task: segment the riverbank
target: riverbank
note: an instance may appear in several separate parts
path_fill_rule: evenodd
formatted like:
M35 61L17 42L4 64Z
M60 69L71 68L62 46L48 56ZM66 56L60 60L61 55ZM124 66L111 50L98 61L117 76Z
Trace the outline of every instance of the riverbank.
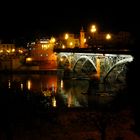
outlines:
M40 70L0 70L0 73L5 74L47 74L45 73L49 74L47 73L52 74L59 74L63 75L63 69L44 69Z

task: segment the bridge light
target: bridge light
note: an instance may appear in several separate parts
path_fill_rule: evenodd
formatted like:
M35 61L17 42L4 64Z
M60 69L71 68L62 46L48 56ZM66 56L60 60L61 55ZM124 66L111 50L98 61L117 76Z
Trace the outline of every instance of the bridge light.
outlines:
M63 60L63 58L60 58L61 63Z

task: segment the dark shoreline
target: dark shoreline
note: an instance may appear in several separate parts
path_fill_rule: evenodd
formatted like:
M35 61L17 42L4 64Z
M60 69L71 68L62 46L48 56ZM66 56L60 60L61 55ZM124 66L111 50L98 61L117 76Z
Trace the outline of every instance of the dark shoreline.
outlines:
M63 74L63 70L61 69L49 69L45 70L0 70L0 74Z

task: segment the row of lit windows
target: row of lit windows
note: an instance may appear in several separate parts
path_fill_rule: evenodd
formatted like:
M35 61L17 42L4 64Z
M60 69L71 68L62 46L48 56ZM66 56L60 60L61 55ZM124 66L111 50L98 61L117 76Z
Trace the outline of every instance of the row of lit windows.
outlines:
M0 44L0 48L6 48L4 47L11 48L15 48L15 45L11 44Z

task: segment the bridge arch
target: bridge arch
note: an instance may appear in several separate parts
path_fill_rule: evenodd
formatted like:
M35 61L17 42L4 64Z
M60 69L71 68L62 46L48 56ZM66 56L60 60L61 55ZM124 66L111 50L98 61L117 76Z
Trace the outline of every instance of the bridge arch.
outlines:
M94 69L95 67L96 72L97 70L95 63L87 56L82 56L78 58L74 64L72 70L74 71L77 64L79 60L84 59L85 59L84 64L83 62L82 66L83 67L86 62L89 61L92 65ZM82 68L81 68L81 69L82 69Z
M104 78L104 82L108 76L115 67L119 65L124 64L128 62L132 62L133 60L133 58L131 56L130 58L126 58L119 61L109 69L105 77Z
M70 63L70 61L68 57L69 56L64 53L61 53L59 56L59 57L58 61L59 59L58 64L61 68L61 66L64 67L68 67Z
M62 52L59 56L59 58L66 57L68 60L68 56L66 54L62 54Z

